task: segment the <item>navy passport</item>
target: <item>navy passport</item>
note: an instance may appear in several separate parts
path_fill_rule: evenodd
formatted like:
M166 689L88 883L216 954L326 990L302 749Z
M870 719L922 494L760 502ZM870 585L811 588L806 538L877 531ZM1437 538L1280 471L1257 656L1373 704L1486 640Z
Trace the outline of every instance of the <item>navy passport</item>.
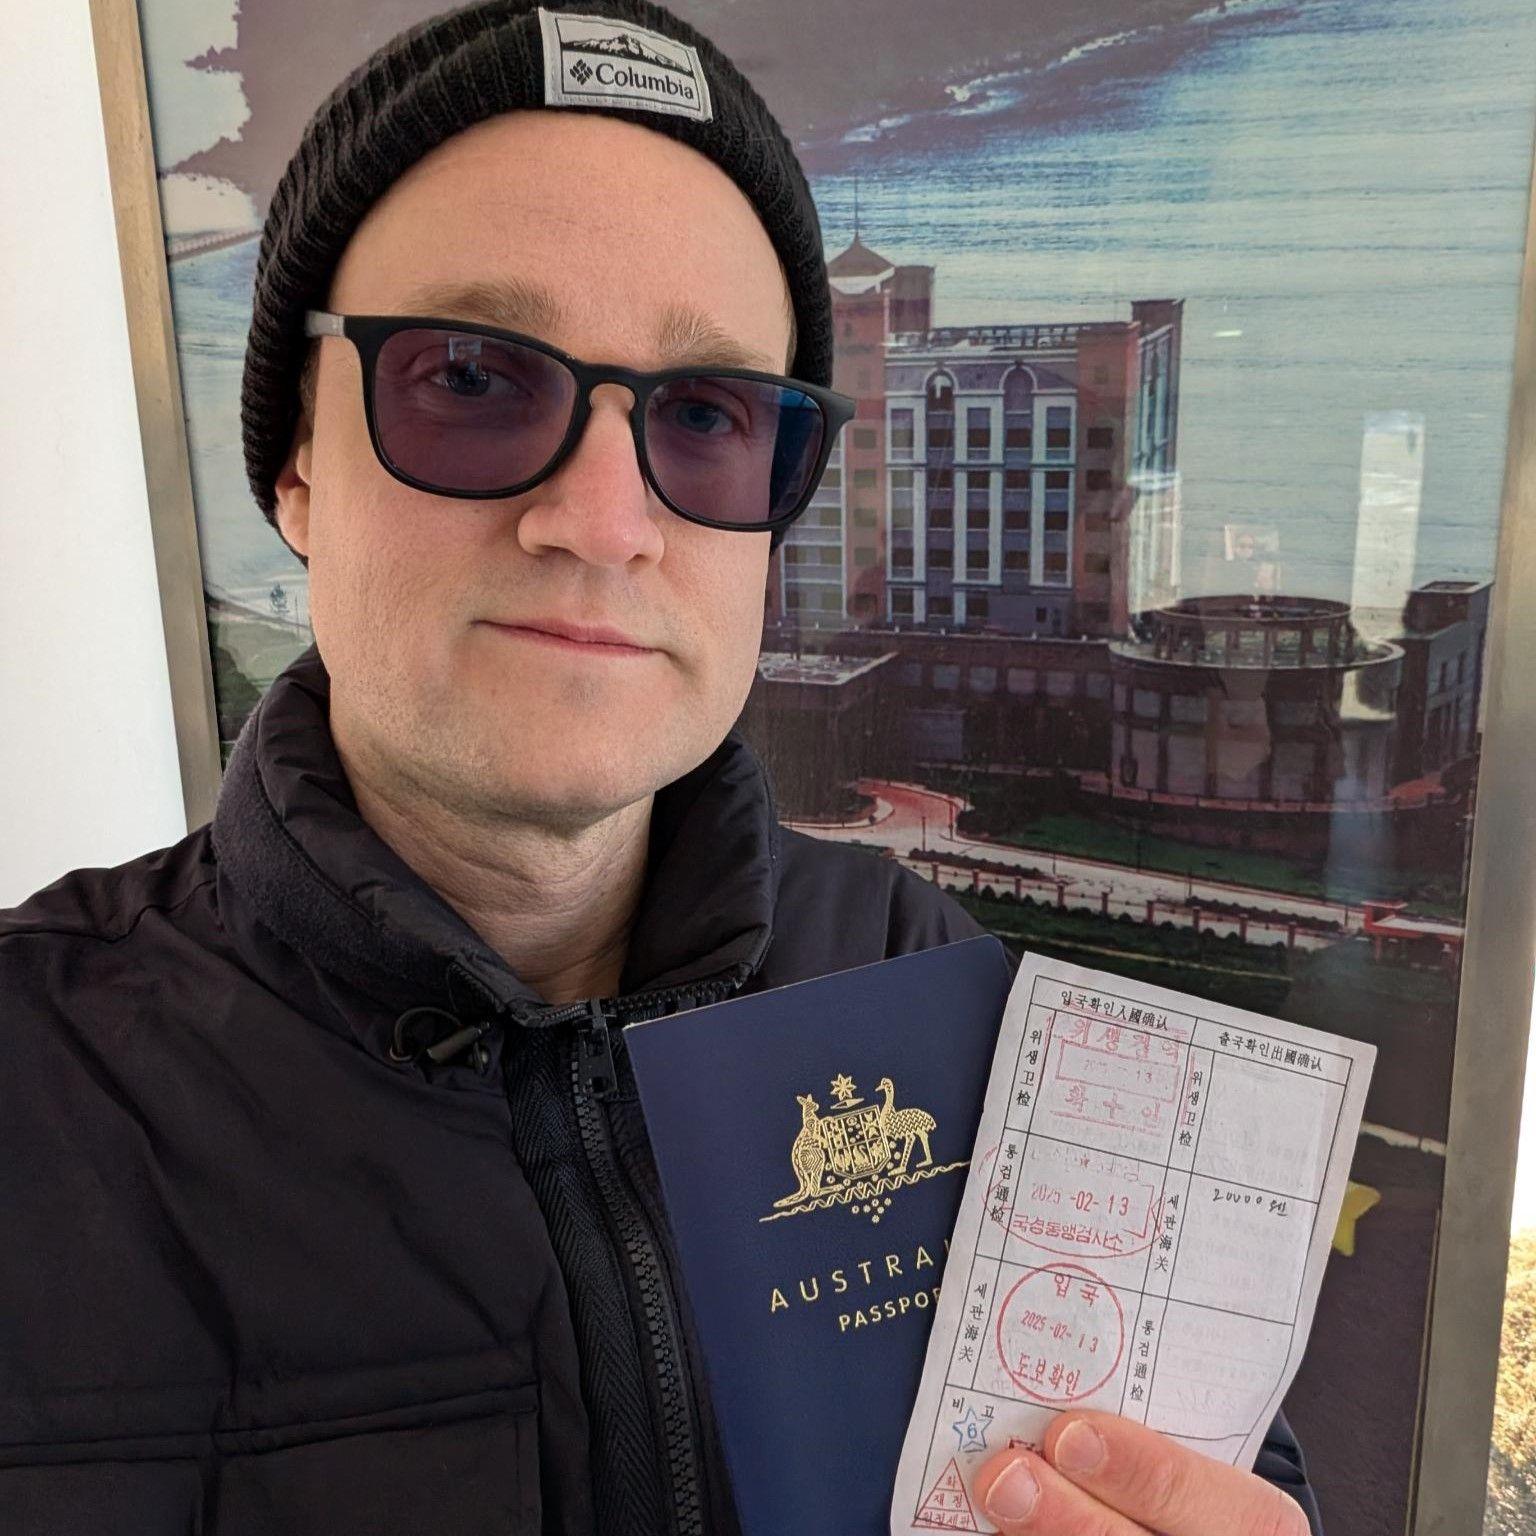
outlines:
M715 1407L744 1536L884 1536L903 1439L919 1386L927 1338L1012 974L1001 943L982 936L634 1025L624 1029Z

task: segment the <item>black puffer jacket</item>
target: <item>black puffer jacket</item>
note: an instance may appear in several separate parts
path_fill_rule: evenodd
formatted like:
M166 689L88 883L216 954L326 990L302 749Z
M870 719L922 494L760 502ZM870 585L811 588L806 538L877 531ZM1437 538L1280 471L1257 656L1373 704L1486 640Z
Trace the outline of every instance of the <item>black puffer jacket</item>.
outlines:
M361 821L328 732L328 677L313 648L276 681L237 743L212 822L170 847L115 868L77 870L0 916L0 1524L4 1536L324 1536L716 1533L735 1529L719 1449L659 1212L655 1180L616 1024L743 991L771 987L973 934L977 926L943 893L885 860L782 830L757 758L733 733L705 764L657 796L646 887L618 997L569 1006L546 1005ZM1298 1452L1281 1418L1259 1469L1311 1504Z

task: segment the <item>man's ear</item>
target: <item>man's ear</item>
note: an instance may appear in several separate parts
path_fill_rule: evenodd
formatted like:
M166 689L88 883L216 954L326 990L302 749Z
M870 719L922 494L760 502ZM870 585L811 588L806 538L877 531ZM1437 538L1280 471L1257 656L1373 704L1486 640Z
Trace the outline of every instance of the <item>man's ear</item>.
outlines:
M307 562L309 551L309 525L312 470L313 434L307 415L301 415L289 452L274 481L276 501L275 517L279 533L294 553Z

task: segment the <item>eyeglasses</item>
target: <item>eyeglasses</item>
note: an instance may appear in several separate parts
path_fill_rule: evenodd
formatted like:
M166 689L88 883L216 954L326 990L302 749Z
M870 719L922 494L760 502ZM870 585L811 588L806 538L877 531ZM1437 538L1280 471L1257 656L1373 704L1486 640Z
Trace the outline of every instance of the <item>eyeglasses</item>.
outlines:
M578 443L590 413L589 393L598 382L621 383L634 394L629 414L638 462L645 479L669 508L689 521L720 529L756 531L783 529L803 511L819 483L839 431L854 416L855 400L819 385L752 370L679 368L650 373L580 360L536 338L495 328L433 317L354 315L308 310L305 336L345 336L361 358L365 416L373 448L383 468L403 483L442 496L476 499L510 496L532 488L554 472Z

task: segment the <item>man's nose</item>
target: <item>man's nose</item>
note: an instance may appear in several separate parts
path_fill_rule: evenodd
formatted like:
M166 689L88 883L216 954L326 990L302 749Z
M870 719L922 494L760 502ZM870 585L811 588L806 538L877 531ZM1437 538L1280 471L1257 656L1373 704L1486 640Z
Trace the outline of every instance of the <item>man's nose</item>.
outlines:
M579 439L557 471L530 492L518 522L518 541L532 554L563 548L592 566L623 566L636 559L658 560L666 545L658 517L661 506L641 471L629 419L634 393L622 384L606 382L592 389L589 415Z

